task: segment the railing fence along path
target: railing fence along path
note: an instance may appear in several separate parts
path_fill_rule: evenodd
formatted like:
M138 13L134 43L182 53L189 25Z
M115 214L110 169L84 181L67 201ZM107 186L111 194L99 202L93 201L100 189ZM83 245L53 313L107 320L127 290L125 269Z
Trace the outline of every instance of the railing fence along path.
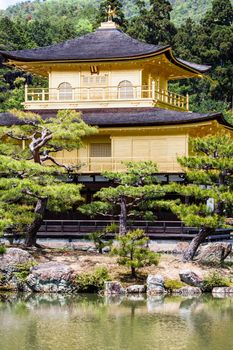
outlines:
M74 239L87 237L89 233L104 229L108 225L114 223L118 224L118 221L112 220L113 221L105 220L44 220L44 223L39 232L37 237L50 238L63 238ZM161 239L178 239L185 240L192 239L198 231L198 229L194 227L186 227L183 222L177 221L133 221L128 226L129 229L134 229L139 228L144 230L146 234L152 239L160 238ZM218 229L216 232L209 236L207 240L230 239L233 228L231 229ZM115 233L108 233L106 237L111 238L115 236Z

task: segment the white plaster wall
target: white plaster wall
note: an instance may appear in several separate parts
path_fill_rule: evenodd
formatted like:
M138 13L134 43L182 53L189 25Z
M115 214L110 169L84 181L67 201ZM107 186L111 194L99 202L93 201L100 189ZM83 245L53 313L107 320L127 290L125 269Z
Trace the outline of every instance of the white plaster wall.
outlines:
M121 81L126 80L130 81L134 86L139 86L141 83L141 71L139 70L130 70L126 69L128 70L114 70L111 72L110 81L110 85L113 86L118 86Z
M50 88L58 88L59 85L64 82L70 83L73 88L78 87L80 84L80 73L77 71L52 71L50 74Z

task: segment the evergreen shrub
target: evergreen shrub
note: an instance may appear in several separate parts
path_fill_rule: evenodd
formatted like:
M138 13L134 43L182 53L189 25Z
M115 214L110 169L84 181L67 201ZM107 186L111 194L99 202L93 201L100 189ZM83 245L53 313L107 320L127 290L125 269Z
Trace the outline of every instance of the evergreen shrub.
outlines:
M212 272L204 278L204 283L203 287L206 292L211 292L214 287L229 287L231 284L230 278L223 276L217 272Z
M104 283L109 280L111 279L107 269L104 267L97 267L94 272L84 273L76 277L76 281L78 288L79 292L93 293L101 291L104 287Z

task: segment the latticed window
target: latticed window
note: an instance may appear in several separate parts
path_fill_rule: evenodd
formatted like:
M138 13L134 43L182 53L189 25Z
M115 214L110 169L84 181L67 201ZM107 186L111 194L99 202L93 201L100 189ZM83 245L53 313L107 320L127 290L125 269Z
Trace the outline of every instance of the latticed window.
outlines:
M100 86L107 85L108 81L108 75L106 74L102 75L82 75L82 84L84 87L87 86Z
M62 100L72 100L72 88L71 84L67 82L64 82L60 84L58 88L59 90L59 99Z
M122 99L128 99L133 98L133 86L131 82L127 80L123 80L125 81L120 82L118 86L118 90L119 98Z
M111 143L91 143L90 146L90 157L111 157Z

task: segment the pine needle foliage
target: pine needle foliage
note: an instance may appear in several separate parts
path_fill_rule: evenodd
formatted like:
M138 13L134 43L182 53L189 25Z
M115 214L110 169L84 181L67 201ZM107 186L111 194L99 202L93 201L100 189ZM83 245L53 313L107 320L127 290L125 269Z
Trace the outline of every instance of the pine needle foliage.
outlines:
M26 245L34 245L36 242L36 235L42 223L46 210L50 210L54 212L66 211L78 206L82 199L80 193L81 185L73 184L69 182L69 175L77 173L82 165L78 163L69 165L59 162L55 156L56 153L64 150L69 151L82 147L82 137L93 134L98 130L84 123L79 114L74 111L59 111L57 117L44 120L41 116L31 112L27 113L14 110L11 112L16 121L12 126L6 127L0 127L0 135L1 139L0 150L0 216L1 220L0 229L1 233L6 232L26 234Z
M161 198L164 194L164 190L162 186L157 183L157 179L155 175L158 171L156 164L150 161L143 161L139 162L123 162L126 168L126 172L105 172L101 174L111 182L111 187L101 188L95 195L96 200L89 204L83 206L79 208L81 212L92 217L99 215L110 218L114 217L119 218L119 234L124 234L127 232L128 222L131 219L143 217L145 219L154 219L152 204L157 198Z
M160 255L149 250L148 245L149 238L145 236L144 230L137 229L133 231L129 231L126 235L117 237L117 245L113 246L111 251L113 255L118 255L118 259L117 262L121 265L128 267L131 271L131 275L134 279L136 277L136 273L138 269L146 266L157 265L158 266Z
M217 136L210 136L203 138L197 138L192 140L191 144L193 155L186 157L182 157L178 159L179 163L183 166L186 171L186 182L183 184L171 184L169 187L171 192L172 191L189 200L185 201L165 203L186 225L199 228L199 232L193 240L184 255L184 260L192 260L198 247L209 234L214 233L217 228L227 228L226 218L232 214L233 210L233 142L230 136L226 135L219 135ZM210 198L213 204L208 204Z

